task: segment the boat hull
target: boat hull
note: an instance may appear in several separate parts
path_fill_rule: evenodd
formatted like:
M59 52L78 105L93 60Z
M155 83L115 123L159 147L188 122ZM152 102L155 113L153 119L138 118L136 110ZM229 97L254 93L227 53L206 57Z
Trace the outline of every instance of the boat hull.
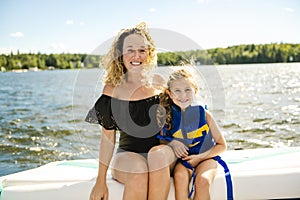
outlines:
M300 198L300 147L292 147L290 148L273 148L227 151L221 156L227 163L231 172L235 199L273 199ZM25 199L36 200L60 200L78 200L89 199L89 194L95 182L97 174L98 161L95 159L84 159L82 160L74 160L53 162L37 168L5 176L0 177L2 185L1 200L21 200ZM217 175L211 186L211 199L216 200L226 200L226 186L223 168L219 166ZM108 171L107 183L109 188L109 199L114 200L122 200L123 185L113 179ZM169 194L168 200L175 200L173 183L172 182Z

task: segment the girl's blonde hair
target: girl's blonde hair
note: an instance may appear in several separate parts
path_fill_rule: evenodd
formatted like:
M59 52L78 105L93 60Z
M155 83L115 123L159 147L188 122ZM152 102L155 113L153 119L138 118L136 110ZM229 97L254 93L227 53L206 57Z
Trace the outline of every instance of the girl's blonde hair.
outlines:
M130 35L135 34L139 35L144 37L145 43L148 47L148 51L149 55L146 61L146 65L144 66L143 70L149 70L153 68L157 65L157 58L155 45L153 40L148 31L146 23L142 22L133 28L123 29L119 32L114 41L110 50L103 59L103 64L106 71L106 75L104 79L104 84L110 84L114 86L119 85L124 78L127 71L125 66L123 62L123 46L125 38Z
M180 69L172 73L169 77L167 84L167 88L165 88L163 92L160 95L160 104L164 110L162 109L160 109L158 113L159 125L162 127L165 120L165 124L168 131L169 130L172 128L172 123L171 106L173 102L169 95L170 91L170 87L171 83L177 80L184 79L188 81L192 86L194 88L195 92L197 92L199 88L191 73L184 69ZM163 117L161 116L166 115Z

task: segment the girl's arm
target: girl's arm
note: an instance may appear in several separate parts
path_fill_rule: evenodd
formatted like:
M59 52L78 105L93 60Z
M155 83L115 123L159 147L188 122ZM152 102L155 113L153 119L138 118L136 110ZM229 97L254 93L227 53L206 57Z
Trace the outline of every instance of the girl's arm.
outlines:
M205 157L207 158L211 158L216 156L226 151L227 147L226 141L219 127L215 121L213 117L210 112L206 111L206 117L209 128L213 138L215 140L216 144L207 154Z

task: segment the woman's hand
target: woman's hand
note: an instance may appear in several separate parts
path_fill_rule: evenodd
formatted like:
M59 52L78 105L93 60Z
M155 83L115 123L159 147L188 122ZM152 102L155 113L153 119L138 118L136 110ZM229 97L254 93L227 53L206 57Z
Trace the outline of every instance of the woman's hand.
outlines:
M108 188L106 184L100 184L96 183L93 188L91 192L89 200L108 200L108 194L109 196Z
M173 141L168 144L172 147L172 148L176 156L176 157L181 158L188 156L188 147L184 144L182 142L175 140L171 140Z

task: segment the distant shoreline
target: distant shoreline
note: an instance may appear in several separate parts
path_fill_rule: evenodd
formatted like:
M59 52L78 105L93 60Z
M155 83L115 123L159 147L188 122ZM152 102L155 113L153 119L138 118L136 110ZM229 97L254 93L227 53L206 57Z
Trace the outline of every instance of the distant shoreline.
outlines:
M27 69L23 69L7 71L0 71L1 74L1 72L4 73L6 72L21 73L33 72L48 71L67 70L86 70L99 69L103 69L100 67L96 67L98 68L83 68L65 69L41 69L37 68L37 70ZM277 65L284 64L295 64L300 63L300 62L290 62L286 63L280 62L282 63L250 63L234 64L230 64L212 65L214 66L225 67L226 69L226 66L243 65L247 65L247 66L251 65L255 66L260 65L270 65L279 64ZM157 66L158 68L169 67L179 67L177 66ZM207 66L211 66L209 65L195 65L196 67Z
M266 44L256 45L252 44L244 45L240 45L224 48L217 48L205 50L196 50L158 53L158 57L157 62L158 66L178 66L186 64L201 65L247 64L272 63L291 63L300 62L300 44L275 44ZM13 71L17 72L34 71L43 70L64 69L98 68L104 55L73 54L67 54L63 53L59 54L43 54L39 53L35 54L30 53L28 54L12 53L8 55L0 54L0 71Z

